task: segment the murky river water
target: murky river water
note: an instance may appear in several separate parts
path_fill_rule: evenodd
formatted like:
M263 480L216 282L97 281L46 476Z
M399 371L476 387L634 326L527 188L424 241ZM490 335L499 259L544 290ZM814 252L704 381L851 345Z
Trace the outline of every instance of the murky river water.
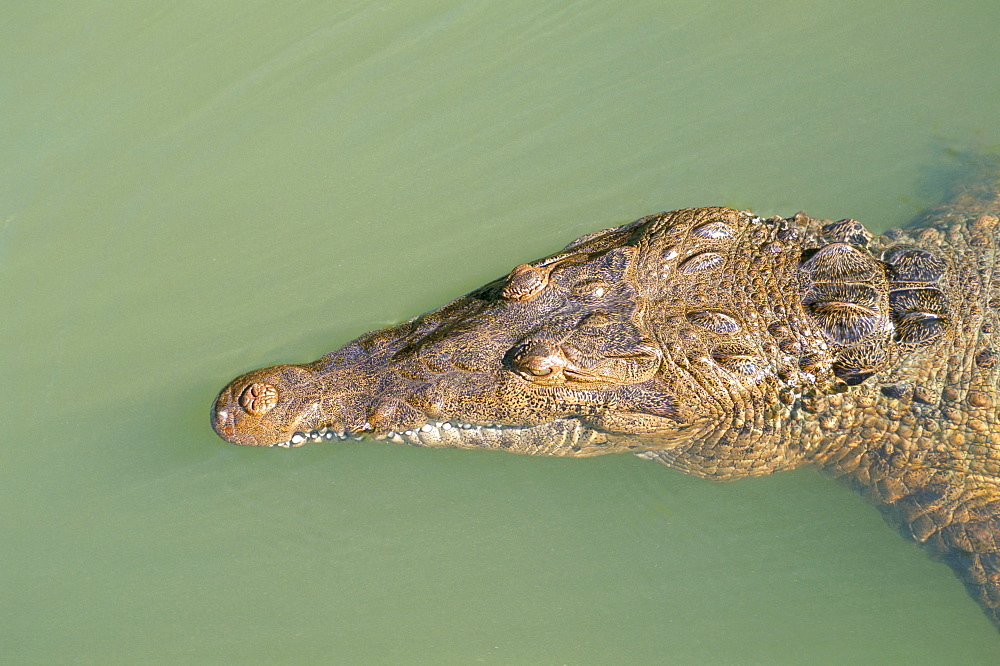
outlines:
M1000 638L949 570L894 533L864 501L810 470L719 486L630 457L559 461L474 452L420 450L366 442L276 451L226 446L209 430L207 412L216 390L238 373L260 365L311 360L365 331L417 315L595 229L668 208L721 203L773 213L859 218L878 229L901 223L942 193L952 150L1000 148L1000 5L994 2L831 3L434 1L165 3L132 1L16 3L0 19L0 346L4 351L0 403L0 648L4 661L33 663L242 662L610 663L614 662L996 662Z

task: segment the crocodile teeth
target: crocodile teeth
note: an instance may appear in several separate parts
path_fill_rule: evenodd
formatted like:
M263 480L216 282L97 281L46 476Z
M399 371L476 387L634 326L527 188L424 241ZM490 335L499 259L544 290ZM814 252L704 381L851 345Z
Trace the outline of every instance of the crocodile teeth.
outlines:
M341 431L326 427L304 431L297 431L287 440L271 446L283 448L298 448L310 442L332 441L336 440L343 441L349 440L362 441L366 435L380 441L392 441L398 443L421 443L427 440L459 441L460 437L458 433L462 431L473 431L477 432L502 430L517 426L506 426L494 423L486 424L476 424L444 421L424 424L413 429L402 431L389 431L377 434Z
M325 428L313 429L307 432L303 431L297 431L286 441L277 443L271 446L285 448L296 448L301 446L308 442L314 442L340 440L345 440L349 437L346 433L329 428Z

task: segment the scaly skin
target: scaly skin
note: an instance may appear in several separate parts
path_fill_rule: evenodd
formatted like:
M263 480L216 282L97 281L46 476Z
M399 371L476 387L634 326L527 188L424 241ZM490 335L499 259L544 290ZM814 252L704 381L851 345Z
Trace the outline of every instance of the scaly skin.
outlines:
M516 268L508 275L432 312L397 326L369 333L312 363L264 368L236 378L217 397L211 418L218 435L236 444L294 446L313 440L368 436L417 445L501 449L534 455L585 456L627 451L701 477L727 480L813 464L847 480L878 505L888 520L953 567L995 622L1000 623L1000 427L997 422L999 357L995 348L1000 299L994 274L1000 206L1000 178L992 171L907 227L875 237L855 220L821 221L802 216L763 220L750 213L723 208L690 209L658 214L580 238L558 254Z

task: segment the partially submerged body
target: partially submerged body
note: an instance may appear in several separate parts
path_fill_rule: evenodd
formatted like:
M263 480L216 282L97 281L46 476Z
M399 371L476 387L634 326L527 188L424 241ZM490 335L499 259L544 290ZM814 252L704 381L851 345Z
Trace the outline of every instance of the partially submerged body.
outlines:
M687 209L648 216L632 223L585 236L555 255L516 267L509 275L410 322L367 334L310 364L269 367L242 375L223 389L213 406L212 425L225 440L244 445L281 446L365 436L418 445L500 449L535 455L584 456L627 451L706 478L733 479L814 464L845 478L879 505L888 519L950 563L993 619L1000 624L1000 430L997 418L999 283L993 272L997 258L1000 179L993 170L902 230L875 236L855 220L819 221L803 215L768 219L726 208Z

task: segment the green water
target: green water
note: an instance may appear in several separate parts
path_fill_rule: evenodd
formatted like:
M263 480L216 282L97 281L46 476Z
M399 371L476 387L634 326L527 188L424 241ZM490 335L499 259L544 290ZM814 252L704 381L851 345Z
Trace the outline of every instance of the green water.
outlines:
M1000 6L995 2L471 2L10 2L0 17L0 347L4 350L0 388L0 661L16 663L270 662L581 663L907 662L996 663L999 636L948 569L896 535L863 500L808 470L720 486L629 457L560 461L475 452L421 450L367 442L275 451L223 445L208 428L208 409L215 392L234 375L262 364L308 361L360 334L428 310L587 232L667 208L724 203L771 213L855 217L878 229L900 223L941 194L951 151L1000 147Z

